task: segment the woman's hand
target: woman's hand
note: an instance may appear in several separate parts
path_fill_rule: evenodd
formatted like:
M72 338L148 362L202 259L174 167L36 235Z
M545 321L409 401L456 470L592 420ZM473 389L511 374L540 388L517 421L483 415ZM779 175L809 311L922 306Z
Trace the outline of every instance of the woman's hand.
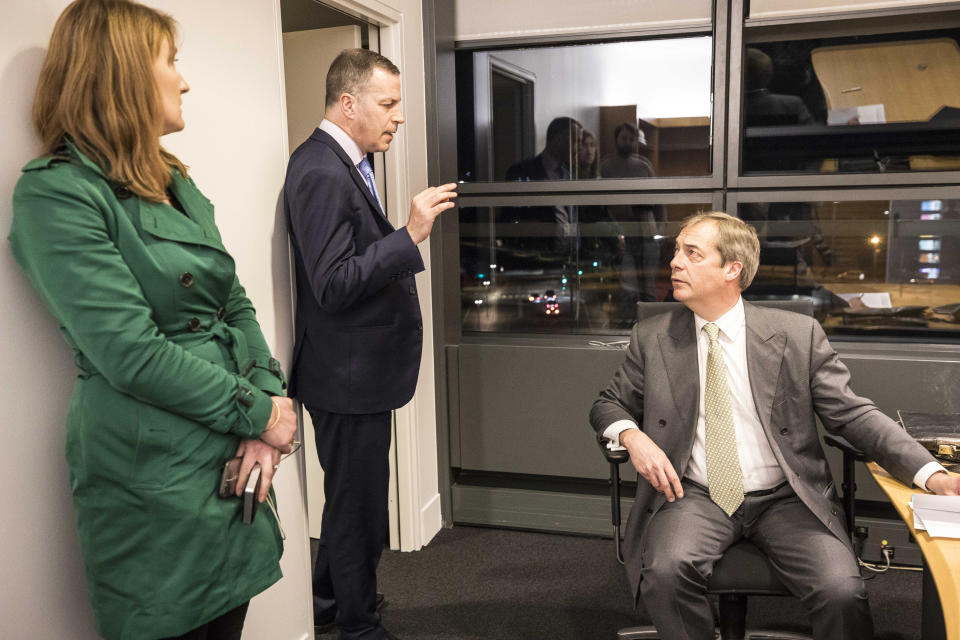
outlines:
M260 436L260 440L283 453L290 453L293 449L292 443L296 435L297 427L296 414L293 409L293 404L290 398L278 396L271 397L274 405L267 428Z
M261 470L260 492L257 497L259 502L263 502L267 496L281 458L280 451L258 439L246 439L241 441L235 456L242 456L242 460L236 487L236 496L242 495L250 473L255 464L259 463Z

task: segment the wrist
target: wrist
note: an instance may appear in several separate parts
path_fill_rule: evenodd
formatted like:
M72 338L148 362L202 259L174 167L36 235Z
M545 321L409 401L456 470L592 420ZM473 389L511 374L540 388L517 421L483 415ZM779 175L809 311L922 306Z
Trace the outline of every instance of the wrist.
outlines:
M928 477L925 483L925 489L936 494L936 486L945 478L949 477L946 471L942 470L937 470Z
M639 428L631 427L626 429L619 434L619 442L621 446L626 447L637 437L639 436L640 432Z
M272 408L269 421L265 429L264 428L264 433L268 432L275 428L279 421L280 417L280 408L278 404L275 399L271 397Z
M405 228L409 237L415 246L421 243L425 237L419 237L419 235L408 223Z

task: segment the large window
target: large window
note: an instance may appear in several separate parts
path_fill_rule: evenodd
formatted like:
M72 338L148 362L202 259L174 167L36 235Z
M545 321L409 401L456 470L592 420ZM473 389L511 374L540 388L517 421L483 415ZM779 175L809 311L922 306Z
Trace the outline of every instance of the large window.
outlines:
M608 42L534 38L528 43L459 43L456 53L457 177L463 182L456 231L446 236L458 249L447 253L446 271L460 267L459 287L446 286L450 327L456 332L623 334L635 323L639 304L672 300L668 265L680 220L691 214L718 207L755 224L762 243L761 268L746 298L809 298L824 329L836 336L960 340L960 232L960 11L955 4L905 11L899 5L871 11L835 11L818 0L801 12L772 1L755 17L747 0L716 2L712 30L696 24L686 35L673 28Z
M960 29L857 36L750 42L744 46L742 65L742 167L744 175L771 173L858 173L960 170Z
M746 202L739 203L738 214L756 227L761 240L761 265L753 284L744 294L748 299L810 298L827 332L848 335L893 335L960 336L960 197L946 200L941 194L919 199L901 199L894 194L892 199Z
M459 52L457 59L457 94L460 179L466 182L568 180L686 176L703 176L711 173L711 81L712 37L696 37Z
M672 240L680 221L698 211L710 209L710 202L679 204L608 204L574 205L557 199L534 206L477 207L460 210L461 298L462 324L463 331L559 333L627 333L637 318L637 302L661 301L670 298L669 263L672 253Z

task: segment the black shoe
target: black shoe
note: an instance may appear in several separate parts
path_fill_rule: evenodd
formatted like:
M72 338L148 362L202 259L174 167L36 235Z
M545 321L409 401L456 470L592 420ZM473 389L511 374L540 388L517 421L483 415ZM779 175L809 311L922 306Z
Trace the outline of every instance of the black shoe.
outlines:
M335 607L324 612L322 616L315 617L315 635L327 633L334 630L337 611ZM385 597L383 593L377 591L376 595L375 606L378 611L384 606L385 601Z
M335 621L336 611L334 610L321 617L315 619L315 624L314 629L315 637L324 634L331 632L335 629Z

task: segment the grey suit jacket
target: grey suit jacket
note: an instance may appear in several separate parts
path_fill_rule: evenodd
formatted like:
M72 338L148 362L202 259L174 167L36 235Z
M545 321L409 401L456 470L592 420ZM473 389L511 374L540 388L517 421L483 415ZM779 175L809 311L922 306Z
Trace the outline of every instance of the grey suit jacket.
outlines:
M847 439L908 486L919 469L934 458L867 399L855 395L849 387L850 374L829 343L819 323L811 317L787 311L745 304L748 372L754 400L764 432L793 490L822 523L841 540L847 540L842 510L818 435L815 417L819 417L826 429ZM686 307L636 323L625 361L591 408L591 425L600 433L616 420L631 419L665 452L680 477L685 474L693 445L698 415L699 379L694 315ZM649 521L666 499L641 478L625 532L625 553L628 575L635 594L639 588L641 563L639 543Z

